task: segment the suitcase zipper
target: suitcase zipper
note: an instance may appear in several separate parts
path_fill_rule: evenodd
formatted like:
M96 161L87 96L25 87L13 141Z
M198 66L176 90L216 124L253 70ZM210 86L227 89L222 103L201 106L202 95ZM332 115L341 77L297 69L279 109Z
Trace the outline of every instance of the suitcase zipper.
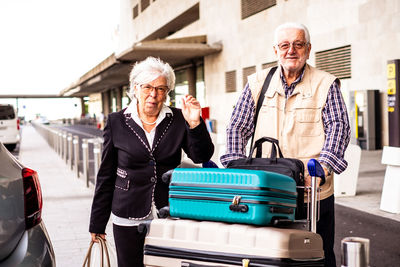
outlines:
M181 191L202 191L201 188L207 188L207 190L213 191L217 193L220 192L218 189L225 189L229 190L230 189L237 192L237 190L254 191L259 191L257 192L246 192L246 195L267 195L271 193L275 193L284 194L284 196L280 195L276 197L289 198L297 198L297 191L289 191L280 189L263 187L236 186L235 185L205 184L183 183L170 183L170 189L172 190L176 187L182 187L178 189Z
M216 201L227 202L231 203L232 202L232 198L213 197L207 196L187 196L170 194L168 198L186 199L195 200L203 200ZM241 199L239 203L257 204L273 205L277 205L290 208L294 208L296 207L296 203L290 204L292 203L285 203L274 201L263 201L247 199Z

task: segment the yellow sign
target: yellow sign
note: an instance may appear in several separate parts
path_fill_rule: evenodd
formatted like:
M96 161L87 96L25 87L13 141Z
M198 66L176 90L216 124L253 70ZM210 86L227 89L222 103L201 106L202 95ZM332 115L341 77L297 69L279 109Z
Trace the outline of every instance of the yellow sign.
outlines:
M394 112L395 108L393 107L388 107L388 112Z
M390 95L395 95L396 91L396 80L388 80L388 85L387 94Z
M395 79L396 77L396 73L395 64L393 63L391 63L387 65L387 78L390 79Z
M249 267L250 261L249 259L242 259L242 267Z

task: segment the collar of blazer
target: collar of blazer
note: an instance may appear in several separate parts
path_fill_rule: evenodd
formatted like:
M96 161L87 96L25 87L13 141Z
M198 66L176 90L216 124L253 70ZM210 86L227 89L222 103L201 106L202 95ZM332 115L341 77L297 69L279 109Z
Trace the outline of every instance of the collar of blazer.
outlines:
M136 121L132 119L131 114L132 113L124 113L125 119L125 123L127 126L139 140L146 148L149 152L151 155L155 149L156 149L158 145L170 126L173 120L172 110L171 113L167 113L165 114L165 118L157 125L155 135L154 141L151 149L147 139L145 133L143 129Z

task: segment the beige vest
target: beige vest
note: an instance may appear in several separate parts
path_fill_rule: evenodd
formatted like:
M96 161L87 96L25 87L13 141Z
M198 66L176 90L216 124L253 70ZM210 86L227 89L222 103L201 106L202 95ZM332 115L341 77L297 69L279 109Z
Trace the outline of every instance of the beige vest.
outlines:
M307 176L307 161L312 158L318 159L325 140L324 127L322 117L322 110L326 102L329 88L337 77L316 69L307 64L305 69L303 78L296 86L291 96L286 100L284 89L280 77L281 68L279 66L272 78L262 106L260 110L254 140L264 136L272 137L278 139L284 157L291 158L297 158L303 161ZM264 81L270 69L269 68L249 76L248 81L255 103L257 103ZM322 186L321 199L324 199L333 194L333 175L326 178L326 183ZM263 144L263 157L269 157L271 148L270 144Z

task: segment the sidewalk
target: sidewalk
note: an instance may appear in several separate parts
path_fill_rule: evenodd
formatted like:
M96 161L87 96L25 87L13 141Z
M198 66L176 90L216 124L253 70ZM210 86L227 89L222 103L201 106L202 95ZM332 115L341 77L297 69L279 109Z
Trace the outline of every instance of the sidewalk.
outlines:
M38 172L43 194L43 206L42 217L52 242L55 251L57 267L61 267L82 266L90 241L90 236L88 230L91 204L93 195L93 188L86 188L84 182L76 178L75 174L71 171L60 157L46 142L32 126L25 126L22 131L22 139L19 158L24 165L37 171ZM113 247L112 229L109 224L107 228L107 238Z
M382 150L369 151L362 150L359 174L357 185L356 196L348 197L335 197L335 203L341 205L379 216L394 220L400 222L400 214L395 214L384 211L380 209L381 196L383 187L386 165L381 164L382 154Z

